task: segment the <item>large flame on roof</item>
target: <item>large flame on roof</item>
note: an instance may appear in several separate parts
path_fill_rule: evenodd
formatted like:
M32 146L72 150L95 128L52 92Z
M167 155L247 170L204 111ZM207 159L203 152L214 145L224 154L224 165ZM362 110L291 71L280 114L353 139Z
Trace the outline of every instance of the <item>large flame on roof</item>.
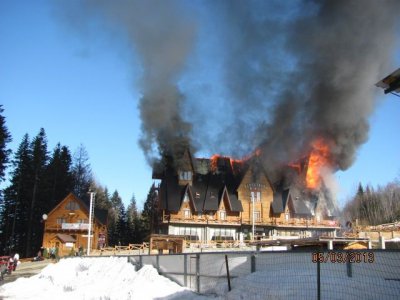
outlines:
M254 152L240 159L233 158L233 157L216 154L212 155L210 159L210 169L214 172L218 170L218 161L222 159L223 160L229 160L231 168L234 173L239 172L242 165L247 161L253 157L262 155L261 154L261 150L257 148Z
M311 189L319 189L321 182L321 174L324 168L330 168L330 150L328 145L322 138L315 140L312 144L312 149L309 158L306 176L306 186Z

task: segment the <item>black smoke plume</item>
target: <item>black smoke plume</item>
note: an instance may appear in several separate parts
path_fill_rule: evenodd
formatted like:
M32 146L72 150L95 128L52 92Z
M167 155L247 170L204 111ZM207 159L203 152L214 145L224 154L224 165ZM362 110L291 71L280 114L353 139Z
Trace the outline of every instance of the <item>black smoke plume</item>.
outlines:
M310 145L318 138L324 138L332 150L333 169L345 170L353 163L358 147L368 139L368 120L377 103L374 84L389 70L393 70L393 56L399 32L400 1L363 1L359 0L345 1L328 1L237 1L217 2L224 18L227 39L225 79L229 88L230 98L229 105L233 107L237 118L228 126L236 128L236 136L228 136L232 140L245 136L244 130L249 138L242 143L251 147L259 145L262 150L264 161L269 168L298 159L310 151ZM256 135L249 135L251 131Z
M142 93L139 105L142 128L140 144L150 162L157 155L179 158L183 150L192 147L192 140L204 151L215 151L230 155L244 155L252 152L258 147L262 149L263 160L268 169L296 160L310 151L310 146L315 139L323 138L331 147L333 168L345 170L353 163L358 147L367 141L369 128L368 120L377 103L374 84L385 74L393 69L392 60L399 33L400 2L395 0L257 1L199 1L189 4L184 1L95 1L87 0L76 10L102 17L109 24L122 28L140 59L143 72L139 86ZM222 76L215 86L224 87L225 97L216 107L223 107L221 111L213 112L214 103L210 103L210 94L196 95L197 103L186 97L190 87L180 87L177 82L183 77L187 62L202 53L197 50L207 43L212 43L211 48L223 48L219 58L209 57L220 63ZM207 68L212 72L217 72L213 67L199 64L199 71ZM204 28L214 26L205 33ZM205 40L195 40L200 35ZM195 14L200 9L203 13Z
M190 14L186 13L184 8L176 1L148 0L144 1L134 0L109 1L103 0L84 0L63 5L64 12L71 23L85 24L100 24L111 31L120 32L127 38L127 42L132 48L132 55L138 55L142 70L141 78L138 87L142 95L138 104L142 126L142 135L139 142L151 166L158 157L169 157L177 161L181 155L183 149L191 148L190 134L191 130L191 124L183 120L181 113L182 105L185 100L185 96L178 87L178 81L184 68L189 54L193 47L196 32L194 24L190 19ZM91 21L97 19L97 23Z

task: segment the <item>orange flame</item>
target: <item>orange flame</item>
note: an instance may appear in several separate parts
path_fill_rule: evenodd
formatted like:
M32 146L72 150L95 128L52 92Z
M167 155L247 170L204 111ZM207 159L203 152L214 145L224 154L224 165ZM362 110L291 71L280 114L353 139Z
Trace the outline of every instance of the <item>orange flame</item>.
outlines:
M229 162L231 166L232 171L234 172L240 169L241 164L246 160L242 159L235 159L231 157L227 156L219 155L220 154L215 154L211 156L210 161L210 168L214 173L218 168L218 160L220 159L224 159L228 160L229 158Z
M213 154L215 155L211 156L210 161L210 167L213 172L214 172L218 169L217 168L218 159L223 156L221 156L217 154Z
M316 140L312 144L312 150L309 157L308 166L306 176L306 184L308 188L312 189L316 189L320 187L321 181L321 172L323 167L330 167L330 151L329 147L325 141L321 138Z

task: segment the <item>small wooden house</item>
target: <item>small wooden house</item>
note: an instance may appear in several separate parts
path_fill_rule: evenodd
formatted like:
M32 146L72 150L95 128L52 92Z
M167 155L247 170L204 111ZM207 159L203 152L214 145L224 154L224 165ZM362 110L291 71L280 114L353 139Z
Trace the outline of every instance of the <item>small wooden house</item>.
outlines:
M45 220L43 240L43 247L50 249L53 248L58 248L58 255L65 256L77 252L80 247L87 249L88 245L89 215L89 203L81 199L71 193L63 199L53 210L48 213L47 220ZM94 209L92 230L91 249L99 249L105 246L107 242L107 210Z

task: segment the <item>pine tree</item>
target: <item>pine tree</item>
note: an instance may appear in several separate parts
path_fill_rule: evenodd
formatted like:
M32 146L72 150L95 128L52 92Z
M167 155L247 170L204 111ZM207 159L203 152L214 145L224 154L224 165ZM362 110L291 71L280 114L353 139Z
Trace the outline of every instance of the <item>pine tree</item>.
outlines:
M127 230L129 238L129 242L134 243L141 243L142 241L142 234L141 236L142 229L140 220L140 216L137 208L136 199L134 195L133 195L130 203L127 210Z
M53 151L53 152L46 170L46 194L47 198L45 211L47 212L54 208L61 200L65 198L68 193L72 190L72 160L70 152L67 146L61 146L59 142Z
M89 157L87 152L84 146L80 144L80 146L74 154L72 171L73 177L73 191L75 195L79 198L84 199L88 197L87 194L91 185L93 181L91 168L89 162Z
M120 242L120 234L118 231L119 229L117 225L119 221L123 205L121 197L119 195L117 190L116 189L110 199L111 204L111 208L109 209L108 218L109 216L108 229L108 236L109 244L112 245L116 245Z
M157 218L157 201L158 193L157 188L156 188L154 183L153 183L149 190L147 198L144 204L144 206L142 214L142 231L143 229L142 236L146 239L150 234L155 232L155 227Z
M40 248L42 241L42 235L43 231L41 222L43 213L47 212L46 196L45 191L45 173L48 161L47 140L45 130L41 128L38 135L33 140L31 144L32 153L33 181L32 194L29 209L29 216L27 224L27 238L25 255L28 257L32 255Z
M119 206L118 219L116 223L116 232L117 240L119 245L128 245L129 243L127 228L127 218L124 205L123 204Z
M6 126L5 122L5 118L2 114L4 110L1 104L0 107L0 182L4 181L5 171L6 167L9 161L8 157L11 153L11 149L7 149L7 144L12 141L11 135L10 134Z
M13 170L11 173L10 185L4 190L4 200L1 209L1 220L0 225L1 237L0 242L1 246L0 250L10 253L12 251L16 251L20 253L24 252L26 248L26 231L30 200L32 196L33 176L33 168L32 153L30 145L29 136L25 134L12 161Z
M104 209L108 210L109 209L112 207L111 203L110 198L107 187L103 188L101 185L96 182L93 182L91 186L92 190L93 189L96 194L95 208Z

